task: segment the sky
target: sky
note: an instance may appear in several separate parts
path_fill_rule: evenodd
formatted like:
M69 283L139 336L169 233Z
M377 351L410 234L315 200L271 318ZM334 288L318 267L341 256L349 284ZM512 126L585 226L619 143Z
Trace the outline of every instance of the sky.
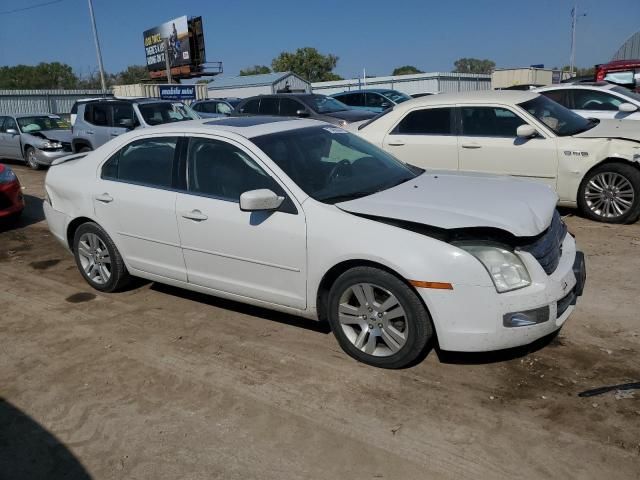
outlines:
M117 72L132 64L145 64L142 31L182 15L203 16L207 61L223 61L225 74L237 74L241 68L257 64L269 65L280 52L307 46L339 56L336 73L346 78L356 78L366 68L367 75L389 75L395 67L410 64L424 71L451 71L455 60L461 57L489 58L500 67L515 67L541 63L548 67L568 65L570 52L570 11L575 0L466 0L450 1L410 0L323 0L319 1L263 0L93 0L105 68L109 72ZM0 65L30 64L55 61L70 64L79 75L95 71L97 64L90 23L87 0L61 0L57 3L14 13L5 12L42 3L48 0L0 0ZM576 64L584 67L608 61L623 42L640 28L640 0L579 0L578 11L588 15L578 18Z

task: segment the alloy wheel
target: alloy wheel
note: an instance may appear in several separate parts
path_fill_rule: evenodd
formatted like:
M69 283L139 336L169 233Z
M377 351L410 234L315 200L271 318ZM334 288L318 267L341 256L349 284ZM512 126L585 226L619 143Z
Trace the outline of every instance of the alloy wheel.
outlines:
M370 283L360 283L347 288L340 297L339 310L339 319L343 332L352 344L361 351L369 355L385 357L395 354L406 344L408 332L408 324L405 311L396 296L386 289Z
M584 196L586 204L592 213L601 217L609 218L613 218L621 216L627 213L634 203L635 196L635 192L632 184L626 177L615 172L601 172L591 178L586 186Z
M111 260L108 249L99 236L93 233L85 233L79 238L78 249L78 254L81 265L85 273L91 282L99 285L103 285L107 283L111 277Z
M27 152L27 162L30 168L35 169L36 169L40 166L39 165L36 159L35 151L31 148L29 148Z

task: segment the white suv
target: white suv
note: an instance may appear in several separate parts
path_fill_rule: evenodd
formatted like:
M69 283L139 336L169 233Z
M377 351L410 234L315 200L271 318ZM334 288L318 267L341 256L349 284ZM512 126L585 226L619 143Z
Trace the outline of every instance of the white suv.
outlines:
M402 103L366 123L351 124L348 128L408 163L425 168L510 175L544 183L557 191L560 205L579 208L588 218L609 223L632 223L640 217L640 130L637 123L612 120L585 119L539 93L522 91L486 91L423 97Z

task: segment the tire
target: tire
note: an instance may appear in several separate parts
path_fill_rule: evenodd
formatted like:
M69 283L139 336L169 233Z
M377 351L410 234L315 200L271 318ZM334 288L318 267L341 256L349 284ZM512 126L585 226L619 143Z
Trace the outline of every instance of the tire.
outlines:
M77 266L85 279L94 289L104 292L114 292L122 289L129 283L131 278L120 254L109 235L99 226L91 221L81 225L76 231L74 236L73 249Z
M78 153L84 153L91 152L92 150L89 146L83 145L78 149Z
M37 161L35 157L35 149L32 147L27 147L25 150L25 161L27 165L28 166L33 170L39 170L41 167L39 163Z
M599 222L620 224L636 222L640 217L640 170L632 165L621 163L611 163L598 166L589 172L581 182L578 193L578 206L584 216L588 218Z
M330 289L328 300L328 318L333 332L342 349L349 355L360 362L376 367L392 369L404 368L412 365L423 356L434 334L431 318L419 297L413 289L391 273L372 267L354 267L338 277Z

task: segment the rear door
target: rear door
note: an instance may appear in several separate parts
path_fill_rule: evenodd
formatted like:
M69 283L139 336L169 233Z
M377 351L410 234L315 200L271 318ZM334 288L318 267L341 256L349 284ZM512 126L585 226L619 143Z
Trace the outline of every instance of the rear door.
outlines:
M106 103L90 103L85 106L84 121L82 124L78 124L77 133L74 132L74 136L88 140L91 144L92 148L96 149L111 139L111 123L112 111L110 105Z
M460 105L458 111L461 121L461 133L459 137L459 166L461 171L509 175L526 178L546 183L555 189L556 185L558 159L556 141L542 133L533 138L528 139L516 138L517 127L527 122L516 112L504 106L474 105Z
M383 148L405 162L424 168L451 170L458 170L458 140L455 128L455 110L453 106L439 106L428 108L416 108L407 112L404 116L385 137L383 143Z

